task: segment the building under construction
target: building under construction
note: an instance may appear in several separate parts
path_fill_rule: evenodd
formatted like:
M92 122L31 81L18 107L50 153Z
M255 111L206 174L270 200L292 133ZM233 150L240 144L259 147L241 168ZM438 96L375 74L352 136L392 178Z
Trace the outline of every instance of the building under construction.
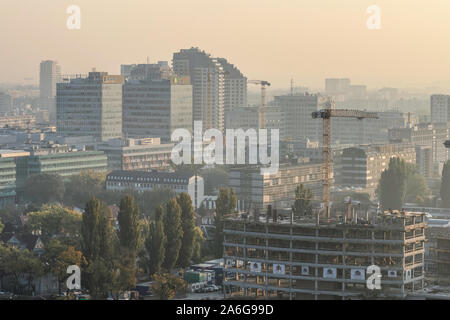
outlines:
M349 212L343 217L324 219L303 217L297 218L279 216L276 211L269 208L265 217L255 214L252 218L246 215L224 219L224 248L225 268L224 290L225 298L239 297L253 299L291 299L312 300L386 298L393 299L406 297L409 293L422 289L424 284L425 213L421 213L398 211L379 213L369 217L359 218ZM366 268L373 265L378 266L381 272L380 287L370 288L367 280L375 278Z
M450 285L450 237L440 237L436 239L436 248L433 249L435 253L436 272L438 283L442 285Z

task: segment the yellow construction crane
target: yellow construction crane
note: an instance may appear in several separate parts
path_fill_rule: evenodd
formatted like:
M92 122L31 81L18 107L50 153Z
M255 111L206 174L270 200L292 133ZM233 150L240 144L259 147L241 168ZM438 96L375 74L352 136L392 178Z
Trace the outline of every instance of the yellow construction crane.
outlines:
M312 118L315 119L319 118L323 119L323 141L322 145L323 157L322 171L323 195L322 193L323 217L330 218L331 189L330 182L330 174L332 166L331 155L331 118L336 117L355 118L361 120L365 118L373 118L377 120L378 116L376 112L370 112L355 110L339 109L335 109L335 102L329 98L325 105L326 108L312 113Z
M266 87L271 85L268 81L262 80L248 80L248 83L252 84L261 85L261 103L259 111L259 122L260 128L265 128L266 126L265 107L265 95Z

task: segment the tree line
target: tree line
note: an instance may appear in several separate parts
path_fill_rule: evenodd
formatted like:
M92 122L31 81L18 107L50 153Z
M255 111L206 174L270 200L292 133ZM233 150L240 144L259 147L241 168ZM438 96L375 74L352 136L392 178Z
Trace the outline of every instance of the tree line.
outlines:
M159 283L155 284L162 293L162 297L170 297L172 291L166 288L167 281L185 289L183 282L171 275L175 268L185 268L193 262L201 261L200 249L204 240L200 229L195 226L194 208L188 194L182 193L155 209L154 218L150 219L141 215L139 207L133 195L125 195L120 201L117 217L114 217L112 212L105 202L92 196L86 203L84 213L80 213L69 208L54 204L45 204L38 211L27 212L21 232L39 233L44 243L44 251L40 256L28 250L9 247L0 245L0 282L3 278L13 279L12 291L30 295L34 290L32 280L49 273L57 277L61 293L61 286L67 277L66 271L69 265L78 265L82 271L82 285L94 299L103 299L109 296L117 298L122 292L135 288L138 274L144 274L159 281L165 279L163 284ZM28 278L28 285L23 287L21 278L25 274Z

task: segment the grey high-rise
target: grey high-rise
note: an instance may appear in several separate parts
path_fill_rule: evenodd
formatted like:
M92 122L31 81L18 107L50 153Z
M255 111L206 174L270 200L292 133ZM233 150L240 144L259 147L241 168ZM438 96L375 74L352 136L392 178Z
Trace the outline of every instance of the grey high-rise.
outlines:
M106 141L113 138L118 138L122 137L122 86L124 82L124 77L119 75L109 75L105 72L90 72L88 78L81 78L71 79L70 82L57 84L57 132L65 136L93 136L98 141Z
M49 117L51 121L55 121L56 117L56 104L55 100L56 94L56 84L61 81L61 69L57 62L51 60L47 60L40 63L40 102L41 108L49 110Z
M126 82L123 87L123 132L126 137L142 138L147 137L160 137L162 141L166 142L170 141L171 135L174 130L181 128L186 129L192 132L192 88L189 77L180 77L170 76L169 79L163 79L131 80Z
M193 89L193 121L203 121L203 128L213 127L220 130L224 130L224 112L231 109L235 106L245 106L247 99L247 81L240 71L225 59L221 58L214 58L209 54L196 48L183 49L173 55L173 69L175 73L180 76L190 76Z

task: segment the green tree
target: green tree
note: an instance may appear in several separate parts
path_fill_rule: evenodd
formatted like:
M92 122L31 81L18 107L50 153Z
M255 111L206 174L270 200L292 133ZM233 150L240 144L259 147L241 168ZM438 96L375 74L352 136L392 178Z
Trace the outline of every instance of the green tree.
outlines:
M41 258L45 266L45 270L50 273L56 276L58 280L58 289L61 294L61 284L66 280L69 275L67 273L67 267L71 265L76 265L82 268L86 263L81 251L76 250L74 246L68 246L64 244L57 240L50 240L45 247L45 252Z
M416 203L420 205L424 205L428 203L431 193L427 185L425 178L416 171L415 166L407 177L406 184L406 189L405 202L409 202Z
M442 202L442 206L446 208L450 208L450 161L447 161L444 165L443 167L442 174L440 191L440 195Z
M223 241L224 237L223 232L223 220L224 216L233 213L236 206L237 202L236 196L233 189L221 188L218 197L216 201L215 229L214 238L214 244L213 253L216 258L222 257L223 253Z
M79 175L72 175L65 184L65 188L64 201L66 204L81 207L88 201L91 196L99 197L103 192L106 178L106 174L93 171L93 170L82 171Z
M39 211L33 212L29 212L27 215L26 226L32 231L39 231L41 234L44 241L54 236L64 236L70 238L75 238L79 236L81 228L82 216L80 213L69 208L58 205L54 205L44 204Z
M178 259L179 253L181 246L181 240L183 236L183 231L181 223L181 209L176 200L177 199L172 199L167 203L166 208L166 212L164 216L164 229L166 234L167 240L165 259L163 265L166 270L170 271L175 265Z
M9 225L13 225L17 224L20 220L19 214L13 206L8 206L0 210L0 218L5 226Z
M173 275L167 273L165 274L155 274L154 279L152 286L153 291L157 297L161 300L169 300L175 297L176 293L185 293L187 290L187 283L182 279Z
M313 194L311 190L307 188L305 188L303 184L301 184L296 188L295 193L295 200L293 205L292 208L294 215L298 217L303 216L311 215L312 213L312 202Z
M140 229L139 214L139 208L135 203L134 199L130 194L121 199L120 208L118 215L119 229L118 235L119 235L120 250L119 265L120 273L119 282L123 290L129 290L136 286L136 260L141 228Z
M236 211L237 203L237 197L234 189L232 188L230 188L229 191L229 213L234 213Z
M201 230L199 227L195 227L194 234L194 241L192 259L194 263L198 263L201 262L202 258L202 248L204 244L206 239L205 239Z
M0 218L0 234L1 234L4 228L4 226Z
M182 193L176 197L177 202L181 209L181 223L183 234L177 265L181 267L185 267L189 266L193 254L193 250L195 238L195 223L194 210L190 196L186 193Z
M87 203L83 217L81 230L82 240L81 244L83 255L86 259L87 263L87 267L85 268L84 283L90 294L94 299L105 298L112 286L114 274L113 249L113 234L111 220L111 212L105 205L95 198L91 198Z
M164 230L164 210L162 206L159 206L156 210L154 220L150 224L149 232L145 243L148 259L147 265L150 276L161 271L161 267L165 259L165 255L167 240Z
M43 173L30 176L25 183L24 189L25 199L39 204L55 202L60 202L63 198L65 190L64 182L60 176L55 174L47 174Z
M44 274L44 270L43 265L37 256L36 257L33 253L26 249L21 249L10 247L6 247L0 246L0 273L4 276L10 276L12 279L12 288L8 288L15 293L20 294L26 294L31 295L35 290L33 281ZM27 281L25 287L21 281L24 277Z
M415 165L407 163L402 159L398 158L391 158L390 160L388 169L382 172L378 187L377 188L376 193L383 209L401 209L405 201L413 201L422 204L429 196L430 192L423 177L419 175L415 166Z
M119 228L119 237L120 245L135 253L137 252L140 235L139 208L135 203L134 196L128 195L121 199L118 216Z
M406 195L406 189L407 169L406 164L403 159L397 158L391 158L390 160L388 169L382 172L380 180L376 192L382 208L386 210L389 209L401 209L405 199Z

